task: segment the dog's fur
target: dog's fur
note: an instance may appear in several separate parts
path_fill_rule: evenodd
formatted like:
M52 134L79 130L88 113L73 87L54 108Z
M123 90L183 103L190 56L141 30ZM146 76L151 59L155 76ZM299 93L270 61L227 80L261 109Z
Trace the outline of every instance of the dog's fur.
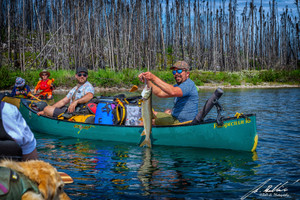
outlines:
M45 161L34 160L22 162L17 162L9 160L4 160L0 162L0 166L6 167L21 173L23 174L33 181L37 183L39 190L41 194L38 194L31 191L26 192L22 197L22 200L68 200L70 199L64 191L63 188L64 184L60 176L55 168L48 163L44 162Z

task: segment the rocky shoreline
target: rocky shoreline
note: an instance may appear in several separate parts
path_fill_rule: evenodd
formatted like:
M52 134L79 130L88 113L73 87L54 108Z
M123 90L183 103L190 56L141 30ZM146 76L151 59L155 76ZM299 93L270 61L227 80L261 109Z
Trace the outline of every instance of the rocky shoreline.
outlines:
M199 89L212 90L217 88L228 89L258 89L277 88L299 88L300 86L300 85L293 85L285 84L271 83L273 84L267 83L263 83L259 85L246 84L244 85L232 85L212 84L206 84L203 86L198 86ZM120 92L129 91L130 89L130 87L126 88L127 87L115 87L107 88L99 87L95 87L95 93L108 92ZM58 87L52 92L55 94L64 94L68 92L71 88L63 87ZM11 90L1 90L0 92L11 92ZM142 90L142 86L141 87L140 85L139 90Z
M262 88L260 89L275 88L299 88L300 86L300 85L279 84L274 84L264 83L260 85L252 85L248 84L244 85L231 85L211 84L206 84L203 86L198 86L199 90L204 89L210 90L219 88L226 89L257 89ZM99 87L95 87L95 93L108 92L120 92L129 91L130 89L130 87L126 88L127 87L115 87L107 88ZM59 87L55 89L54 93L58 93L56 94L62 93L66 93L71 89L69 88L63 87ZM140 85L139 90L142 90L143 86L141 86Z
M260 85L247 84L243 85L226 85L210 84L206 84L203 86L198 86L200 90L201 89L213 89L219 87L223 89L223 88L228 89L242 88L243 90L244 88L246 89L267 88L296 88L300 87L300 85L281 84L274 83L272 84L268 83L264 83Z

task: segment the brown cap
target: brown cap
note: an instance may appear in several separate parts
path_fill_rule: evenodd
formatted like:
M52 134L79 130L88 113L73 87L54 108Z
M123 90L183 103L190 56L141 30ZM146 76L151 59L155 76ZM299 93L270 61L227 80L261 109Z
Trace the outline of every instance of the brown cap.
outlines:
M188 64L184 61L178 61L169 69L174 69L175 68L180 69L184 69L189 70L190 68Z
M50 72L46 71L48 70L43 70L43 71L39 73L39 75L42 79L42 74L46 73L48 77L50 76Z

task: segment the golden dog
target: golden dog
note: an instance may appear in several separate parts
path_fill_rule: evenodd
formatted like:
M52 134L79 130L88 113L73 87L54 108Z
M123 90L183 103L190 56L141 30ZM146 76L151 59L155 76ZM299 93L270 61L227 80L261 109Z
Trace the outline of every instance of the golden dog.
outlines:
M34 160L22 162L17 162L9 160L4 160L0 162L0 166L6 167L23 174L38 185L38 187L40 194L30 191L25 192L22 197L22 200L71 200L63 190L64 184L61 177L55 168L48 163L42 161Z

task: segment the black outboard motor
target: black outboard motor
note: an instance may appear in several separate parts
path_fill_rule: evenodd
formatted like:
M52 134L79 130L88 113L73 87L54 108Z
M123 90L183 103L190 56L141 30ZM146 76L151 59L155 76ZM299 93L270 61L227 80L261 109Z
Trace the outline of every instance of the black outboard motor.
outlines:
M218 111L217 123L219 124L220 123L220 124L223 122L220 122L220 116L221 117L220 113L223 109L218 102L218 99L223 95L224 91L220 88L216 89L212 96L207 100L204 106L200 112L197 115L192 122L192 124L199 124L203 121L205 117L210 111L213 107L214 106L216 106Z

